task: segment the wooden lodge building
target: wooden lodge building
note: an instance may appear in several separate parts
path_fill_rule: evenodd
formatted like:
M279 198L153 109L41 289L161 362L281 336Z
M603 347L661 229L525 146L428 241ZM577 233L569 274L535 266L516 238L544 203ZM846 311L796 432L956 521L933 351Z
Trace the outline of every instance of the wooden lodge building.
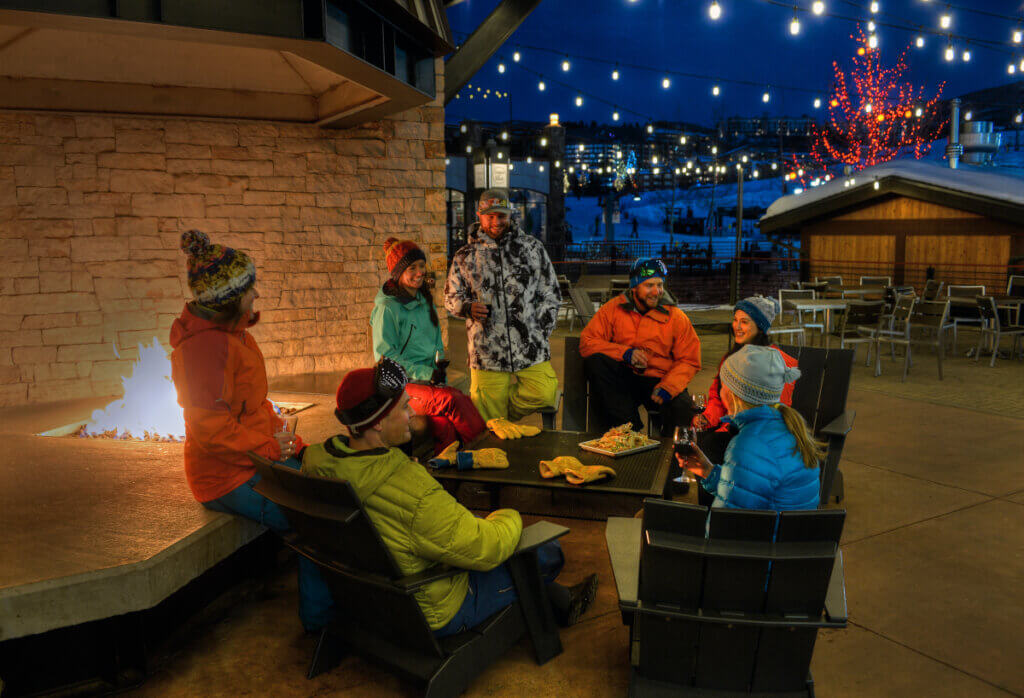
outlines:
M884 164L775 201L761 220L761 230L771 237L799 239L804 273L808 279L828 275L842 275L845 282L856 283L860 275L893 276L893 283L922 287L929 267L933 267L936 278L950 284L983 284L990 293L1005 290L1009 273L1019 273L1024 255L1024 176L1019 169L964 166L956 170L933 162L903 161Z

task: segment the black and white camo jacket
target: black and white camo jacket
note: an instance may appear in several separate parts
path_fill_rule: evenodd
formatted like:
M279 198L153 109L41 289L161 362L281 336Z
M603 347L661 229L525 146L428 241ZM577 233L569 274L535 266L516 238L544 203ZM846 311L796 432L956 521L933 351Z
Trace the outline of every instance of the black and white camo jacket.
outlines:
M549 338L556 325L561 298L554 268L541 242L513 226L497 242L481 231L477 222L469 229L468 242L455 253L444 290L444 303L448 312L467 319L468 349L471 369L516 372L550 359ZM469 303L489 301L492 314L480 323L469 317Z

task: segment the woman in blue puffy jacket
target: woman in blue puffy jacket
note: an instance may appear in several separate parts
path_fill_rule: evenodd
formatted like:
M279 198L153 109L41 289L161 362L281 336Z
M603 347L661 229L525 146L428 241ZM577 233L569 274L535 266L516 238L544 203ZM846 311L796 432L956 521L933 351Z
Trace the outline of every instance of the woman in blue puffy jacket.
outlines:
M739 431L727 446L722 464L703 463L710 469L702 485L714 497L713 507L771 510L802 510L817 509L819 501L819 461L824 455L823 446L814 439L802 417L796 410L779 402L784 386L800 377L799 368L787 366L777 351L770 347L747 345L729 357L720 367L721 397L728 410L725 420L732 421ZM680 459L680 466L692 468L692 464Z

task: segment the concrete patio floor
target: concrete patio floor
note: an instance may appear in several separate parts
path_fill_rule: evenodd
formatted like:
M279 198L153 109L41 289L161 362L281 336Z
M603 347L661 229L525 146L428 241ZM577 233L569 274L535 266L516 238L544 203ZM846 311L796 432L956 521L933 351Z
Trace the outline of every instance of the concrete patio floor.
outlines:
M820 633L812 666L818 696L1024 696L1024 604L1020 586L1024 575L1024 362L999 361L994 369L960 357L947 361L945 381L937 381L933 355L920 356L906 384L898 383L900 364L884 360L885 376L875 379L859 354L849 404L858 414L840 466L845 474L847 519L843 537L850 622L848 629ZM154 673L132 696L316 695L413 696L409 688L374 666L354 657L312 682L304 676L316 639L303 633L297 617L294 564L281 572L251 600L232 606L214 619L192 624L165 646ZM569 560L561 579L572 584L593 570L602 576L598 600L580 624L563 632L564 654L538 668L524 642L480 676L466 696L625 696L628 677L627 630L621 623L604 541L604 522L554 519L573 529L563 542ZM299 431L306 439L323 439L335 431L330 418L332 394L299 420ZM705 368L691 386L694 391L706 390L725 347L725 335L702 335ZM451 328L453 361L465 364L464 329L455 321ZM560 370L563 328L553 341L555 367ZM968 333L960 348L975 338ZM301 387L282 383L279 390Z

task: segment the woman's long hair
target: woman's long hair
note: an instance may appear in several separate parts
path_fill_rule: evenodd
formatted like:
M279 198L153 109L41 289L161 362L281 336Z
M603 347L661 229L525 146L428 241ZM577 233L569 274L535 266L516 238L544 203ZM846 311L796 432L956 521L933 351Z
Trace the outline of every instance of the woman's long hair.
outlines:
M802 416L796 409L781 403L771 406L780 413L787 428L794 435L797 444L794 453L799 454L806 468L816 468L827 453L827 444L816 439ZM737 412L753 408L757 406L732 395L739 408Z

